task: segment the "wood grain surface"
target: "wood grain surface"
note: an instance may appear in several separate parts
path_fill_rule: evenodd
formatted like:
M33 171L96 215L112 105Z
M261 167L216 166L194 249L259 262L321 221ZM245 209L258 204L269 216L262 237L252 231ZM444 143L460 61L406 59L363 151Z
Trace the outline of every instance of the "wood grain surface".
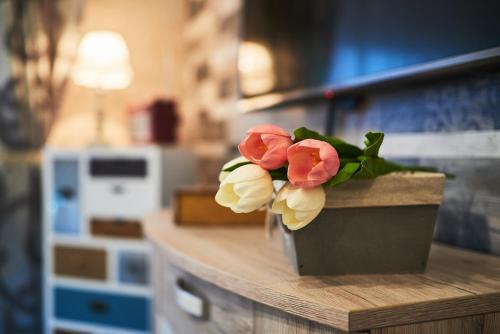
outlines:
M291 315L279 310L267 306L262 304L255 303L254 308L254 324L253 333L291 334L289 333L297 334L347 334L345 331L338 330L332 327L327 326L302 318ZM348 334L362 334L361 332L349 332Z
M254 227L236 228L220 228L180 227L173 224L171 212L165 211L147 217L145 223L145 231L148 238L163 249L173 264L192 274L239 295L295 315L347 331L361 330L475 315L500 311L500 258L480 254L438 245L432 247L427 271L423 274L351 275L339 276L297 276L282 252L278 241L265 238L263 229Z
M173 266L167 266L164 271L162 283L165 287L163 298L159 303L162 303L161 309L169 321L174 333L182 334L187 333L228 334L239 333L243 334L252 333L253 320L252 307L252 302L235 294L230 293L222 289L219 289L204 281L187 273L185 273ZM178 306L176 300L175 293L176 285L182 282L184 286L190 288L190 293L205 301L204 314L202 318L196 318L187 313Z
M161 320L170 331L166 330L165 333L188 334L196 333L217 334L286 334L290 333L299 334L356 334L369 332L347 332L300 317L293 315L263 304L255 302L220 288L204 280L198 278L170 264L165 255L166 250L155 245L153 255L153 277L155 296L154 300L155 304L154 310L156 318ZM203 317L193 317L178 305L175 294L180 282L185 290L204 301ZM160 328L156 327L159 333L164 333Z
M424 172L410 173L393 173L378 177L374 179L354 179L350 181L333 188L328 192L325 207L332 208L367 207L390 206L421 205L425 205L440 204L442 199L445 177L445 175L440 173L428 173Z
M495 319L500 313L492 313L494 314L476 315L467 317L447 319L413 324L373 329L369 334L417 334L421 333L430 334L494 334L500 333L498 326L497 328L500 319Z
M99 280L106 280L107 273L106 270L107 257L105 249L98 249L74 247L56 245L53 250L54 258L54 272L56 275Z

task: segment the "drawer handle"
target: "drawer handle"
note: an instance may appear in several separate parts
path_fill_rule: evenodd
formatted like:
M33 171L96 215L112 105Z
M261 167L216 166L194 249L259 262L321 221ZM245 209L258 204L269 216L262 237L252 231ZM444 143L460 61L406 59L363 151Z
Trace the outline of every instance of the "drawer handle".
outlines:
M109 305L101 301L95 300L89 302L89 306L90 310L94 313L101 314L105 314L109 313Z
M111 190L114 195L121 195L125 193L125 187L123 185L119 184L113 184Z
M177 304L182 310L191 315L198 318L203 318L205 307L205 301L200 297L195 295L191 292L186 289L184 284L182 280L178 280L175 286L175 297Z

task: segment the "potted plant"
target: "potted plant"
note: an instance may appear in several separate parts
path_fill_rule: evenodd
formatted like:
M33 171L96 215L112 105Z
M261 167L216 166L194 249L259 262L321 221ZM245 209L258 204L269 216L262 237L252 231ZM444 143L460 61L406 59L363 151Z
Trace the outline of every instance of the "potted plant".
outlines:
M363 149L335 137L325 136L305 128L295 129L293 139L285 130L273 125L261 125L249 130L245 138L238 147L242 156L226 164L220 175L221 184L215 198L220 205L231 208L235 213L251 212L269 204L272 212L278 215L286 253L298 273L302 275L317 275L362 273L423 272L425 268L431 243L437 211L442 199L445 175L430 168L400 165L381 158L378 153L384 137L382 132L367 132ZM276 193L273 182L281 183Z

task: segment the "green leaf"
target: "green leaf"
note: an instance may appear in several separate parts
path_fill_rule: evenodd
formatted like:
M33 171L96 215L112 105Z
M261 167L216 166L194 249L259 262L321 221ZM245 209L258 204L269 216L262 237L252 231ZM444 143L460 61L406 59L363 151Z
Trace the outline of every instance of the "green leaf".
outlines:
M405 170L402 166L378 157L362 156L358 159L362 162L359 171L355 175L355 177L360 178L374 178L378 176L384 175L392 172Z
M244 165L250 164L253 162L247 161L243 162L241 162L226 168L221 171L226 172L231 172L240 167Z
M288 181L287 171L287 167L282 167L274 170L270 170L268 171L271 176L272 180L277 180Z
M268 170L269 174L270 174L272 179L275 180L279 180L288 181L287 172L287 167L285 166L274 170ZM253 162L248 161L244 162L238 163L222 170L224 172L231 172L242 166L249 164L253 164L251 163Z
M340 169L342 169L347 163L354 162L358 162L360 161L356 158L340 158Z
M295 130L294 133L295 138L294 141L295 143L305 139L314 139L324 141L328 143L334 147L338 153L339 157L346 158L356 158L361 155L363 155L363 150L356 146L348 143L338 138L330 136L326 136L322 135L315 131L302 127Z
M377 157L384 138L384 133L380 132L369 132L365 134L365 142L364 140L365 147L363 151L365 156Z
M326 183L325 182L325 186L335 186L347 181L352 178L355 173L359 170L360 166L360 162L348 162L341 168L337 174Z

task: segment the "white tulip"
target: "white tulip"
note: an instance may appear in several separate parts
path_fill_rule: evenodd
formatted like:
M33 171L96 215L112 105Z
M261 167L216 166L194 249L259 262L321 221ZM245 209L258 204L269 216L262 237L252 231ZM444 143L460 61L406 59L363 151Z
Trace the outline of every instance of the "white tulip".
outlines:
M247 213L259 209L272 199L273 191L273 186L271 177L269 173L258 165L252 164L248 164L240 167L229 173L223 180L215 197L216 202L222 206L231 208L231 210L237 213Z
M222 170L219 175L219 182L221 182L222 183L224 179L228 176L230 172L224 172L223 170L235 165L239 163L248 162L249 160L244 157L241 156L231 160L225 164L223 165Z
M320 186L313 188L307 189L296 187L287 182L278 193L272 205L272 213L281 214L283 223L291 230L297 230L306 226L320 213L324 206L326 198L325 190Z

